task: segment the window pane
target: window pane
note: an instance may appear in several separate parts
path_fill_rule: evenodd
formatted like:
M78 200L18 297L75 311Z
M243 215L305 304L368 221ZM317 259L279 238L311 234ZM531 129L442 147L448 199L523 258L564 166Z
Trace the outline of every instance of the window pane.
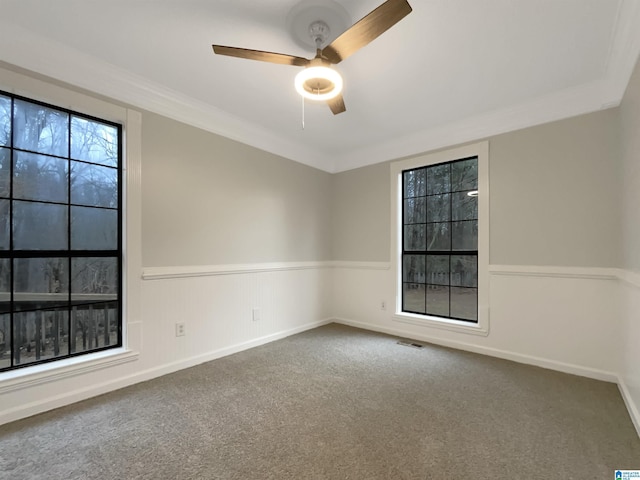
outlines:
M14 100L14 122L13 143L16 148L53 155L62 156L68 156L68 114L63 112L20 100Z
M428 285L426 290L427 294L426 311L427 314L439 316L449 316L449 287L447 286Z
M445 222L450 220L450 210L451 212L450 198L450 194L445 194L441 195L436 195L427 197L427 222Z
M14 175L13 197L19 199L38 200L50 202L68 202L68 161L63 159L24 152L14 152Z
M403 281L413 283L425 283L425 255L403 255Z
M70 352L82 352L121 345L122 338L120 296L120 212L119 183L121 176L119 126L109 125L107 120L88 120L81 114L3 93L0 97L0 253L4 258L0 258L0 371L70 356Z
M449 255L427 255L426 268L427 274L426 283L433 285L450 285L449 266Z
M44 203L13 201L13 222L14 248L20 250L55 250L66 249L68 245L67 238L67 207L63 205L43 204Z
M403 311L421 312L422 298L415 291L424 285L426 314L437 316L477 321L478 260L476 254L478 247L478 198L467 194L478 189L478 168L477 157L403 172L404 186L403 213L403 248L405 252L416 252L416 254L403 256ZM428 253L423 256L417 254L424 249ZM424 194L425 198L411 198ZM423 245L422 234L426 234Z
M0 259L0 314L10 312L10 271L11 259Z
M14 309L23 310L68 305L69 284L68 279L68 258L22 258L14 259Z
M94 250L102 249L107 250L114 250L118 248L117 235L118 231L117 227L118 215L117 210L113 210L85 207L71 207L71 248L75 250L85 250L89 249Z
M425 228L425 224L419 225L408 225L404 227L404 249L407 251L424 251L426 245Z
M9 219L10 200L0 200L0 250L8 250L10 246L10 231L9 225L10 217Z
M452 249L459 251L473 251L477 250L477 220L472 221L454 222L452 225Z
M87 258L82 257L71 259L71 291L72 293L71 298L74 303L81 302L90 302L112 300L117 299L118 285L118 258L91 257Z
M477 255L451 255L451 285L458 286L473 287L477 287L477 277L478 273L477 260Z
M76 204L114 208L118 208L118 174L117 169L78 162L72 162L71 179L71 203Z
M425 313L425 285L423 284L403 283L403 311L407 311L417 313Z
M424 196L420 198L413 198L404 200L404 223L406 224L425 223L426 219L425 214L425 204L426 200Z
M469 288L451 287L451 316L462 319L477 321L477 288Z
M78 160L82 160L94 163L111 166L117 166L118 156L118 133L116 128L112 126L78 117L72 116L71 121L71 158Z
M70 349L71 353L85 352L111 345L116 345L118 341L118 327L114 320L117 316L117 303L113 302L106 303L73 306L72 311L72 316L70 342Z
M427 168L427 194L430 195L450 192L451 183L450 182L450 164L444 164L442 165L435 166Z
M451 180L452 186L451 191L477 190L478 186L477 179L477 158L452 163L452 173Z
M6 146L10 145L11 137L11 99L4 96L0 96L0 146Z
M11 346L10 315L8 314L0 314L0 369L6 368L11 366Z
M412 170L404 172L404 198L423 196L426 194L426 169L419 169L417 170Z
M68 324L68 310L42 310L40 311L14 313L14 337L17 343L15 351L16 364L22 365L42 360L68 355L68 345L66 339L66 331Z
M11 159L10 150L5 148L0 148L0 197L8 198L10 193L10 163Z
M450 223L433 223L431 224L427 224L427 251L449 251L451 247L450 240Z
M452 218L454 221L459 220L472 220L478 218L477 209L477 197L472 197L466 194L467 192L452 193Z

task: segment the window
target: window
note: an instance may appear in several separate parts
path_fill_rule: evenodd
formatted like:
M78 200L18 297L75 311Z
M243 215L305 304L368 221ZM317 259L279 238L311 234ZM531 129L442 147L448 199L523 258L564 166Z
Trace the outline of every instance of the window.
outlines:
M13 369L122 346L122 207L122 127L114 123L6 93L0 92L0 371Z
M398 227L392 238L392 256L395 260L397 287L395 319L406 322L485 334L488 328L488 144L482 143L392 163L391 168L394 223Z
M402 311L474 322L478 321L478 161L476 157L402 171L403 208L402 251Z

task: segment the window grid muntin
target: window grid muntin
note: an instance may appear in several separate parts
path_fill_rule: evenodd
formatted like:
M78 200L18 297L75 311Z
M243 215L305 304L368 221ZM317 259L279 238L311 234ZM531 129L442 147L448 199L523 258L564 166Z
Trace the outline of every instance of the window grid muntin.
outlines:
M402 184L402 227L401 244L402 248L401 261L401 312L420 315L433 315L428 312L428 297L429 287L448 287L448 309L449 315L434 315L442 318L478 324L478 252L476 239L476 250L453 250L453 223L476 222L477 230L478 214L476 203L476 219L453 220L453 193L465 193L477 190L478 176L478 156L472 156L441 163L408 169L401 172ZM452 285L451 276L451 260L453 256L471 256L475 257L476 287ZM475 290L475 319L464 318L451 315L451 307L452 297L451 292L453 288ZM476 160L476 167L475 188L453 190L452 166L457 163L461 163L470 160ZM444 285L428 283L427 278L427 260L429 256L448 256L448 284ZM428 250L427 241L427 224L449 223L449 250ZM449 194L449 221L428 221L428 198ZM449 165L449 190L433 193L429 193L428 173L430 169L441 168L445 165ZM405 264L404 260L406 255L424 256L424 282L405 281ZM425 250L406 250L405 229L406 225L425 225ZM423 286L425 291L424 306L424 312L417 311L409 309L406 303L405 287L411 285ZM424 171L425 186L423 195L407 196L406 172ZM407 200L425 198L423 222L404 223L407 216Z
M10 339L10 367L0 367L1 372L47 363L59 360L121 347L123 343L122 332L122 297L123 275L122 249L123 245L122 207L123 203L122 186L123 174L122 155L123 149L122 128L120 124L68 109L6 92L0 90L0 95L10 98L10 133L7 144L1 147L9 151L9 197L1 197L9 202L9 250L0 250L0 258L10 259L9 276L9 336L5 331L5 346L7 335ZM61 311L65 307L55 306L47 306L16 311L14 258L65 258L69 277L66 312L68 313L67 330L68 341L67 346L67 354L25 363L15 364L15 351L16 347L14 314ZM67 206L67 250L14 250L13 222L15 201L60 205ZM66 160L68 164L67 183L67 203L19 199L14 199L14 152L22 152ZM62 156L21 148L15 148L15 104L16 100L54 110L67 115L67 156ZM116 259L117 268L115 300L89 301L75 301L71 298L74 293L71 286L72 258L100 257ZM73 206L80 207L117 211L117 249L101 250L71 250L71 210ZM71 203L71 167L73 161L117 170L117 208ZM117 135L117 167L73 158L71 150L71 122L74 117L79 118L114 128ZM116 342L112 344L79 351L71 352L72 341L71 336L75 306L88 307L94 305L105 306L115 304ZM105 321L104 328L106 332L108 319L105 312Z

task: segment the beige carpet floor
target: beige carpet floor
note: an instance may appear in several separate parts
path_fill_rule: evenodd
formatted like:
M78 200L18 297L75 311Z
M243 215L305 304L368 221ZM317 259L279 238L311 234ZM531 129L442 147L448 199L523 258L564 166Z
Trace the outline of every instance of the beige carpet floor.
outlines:
M420 349L397 345L397 338L333 324L37 416L0 427L0 476L3 480L112 479L504 479L614 479L614 469L640 469L640 442L616 385L488 357L430 345Z

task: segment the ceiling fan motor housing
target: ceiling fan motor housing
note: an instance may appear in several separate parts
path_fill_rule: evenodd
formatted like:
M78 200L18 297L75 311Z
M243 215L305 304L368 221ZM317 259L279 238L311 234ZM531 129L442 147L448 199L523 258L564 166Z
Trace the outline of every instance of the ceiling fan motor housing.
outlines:
M307 49L318 49L317 37L321 37L321 49L332 41L352 24L352 20L344 7L334 0L302 0L289 11L286 20L287 28L293 39L300 47Z
M313 40L316 46L316 49L320 49L324 47L328 39L330 33L330 29L328 25L323 21L316 21L309 25L309 35Z

